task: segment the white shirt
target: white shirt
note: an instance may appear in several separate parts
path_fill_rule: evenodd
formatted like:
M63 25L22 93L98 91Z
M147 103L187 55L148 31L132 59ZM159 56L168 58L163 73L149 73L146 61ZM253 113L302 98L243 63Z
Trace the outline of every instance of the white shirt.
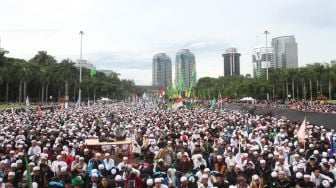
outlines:
M114 165L114 160L112 159L106 160L108 159L104 159L103 161L105 165L106 170L109 171L111 170Z
M59 173L60 171L61 170L57 167L60 166L62 169L62 167L66 167L67 169L67 163L63 161L54 161L52 164L51 170L55 173Z
M41 148L40 147L36 145L37 146L31 146L28 151L28 155L30 156L34 155L41 154Z

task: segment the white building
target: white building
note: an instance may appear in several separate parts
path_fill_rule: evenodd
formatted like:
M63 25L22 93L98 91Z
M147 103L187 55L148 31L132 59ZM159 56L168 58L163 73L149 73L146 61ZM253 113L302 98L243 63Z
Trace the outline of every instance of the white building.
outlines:
M90 63L86 60L82 60L81 62L83 63L80 63L80 60L77 60L75 64L76 65L74 66L79 68L81 64L82 69L83 68L92 69L95 67L92 63Z

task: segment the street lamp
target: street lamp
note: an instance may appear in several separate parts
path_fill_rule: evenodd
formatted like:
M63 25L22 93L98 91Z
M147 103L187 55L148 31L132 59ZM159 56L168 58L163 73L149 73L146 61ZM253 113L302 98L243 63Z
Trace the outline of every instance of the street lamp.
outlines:
M267 82L269 79L268 70L269 66L268 59L268 55L267 40L267 35L270 33L267 31L264 32L266 39L266 46L265 50L266 58L266 74ZM269 99L269 94L267 90L267 102Z
M80 58L79 62L80 60L79 65L80 70L79 83L80 83L79 90L79 96L78 101L80 106L81 102L81 90L82 74L82 38L84 34L84 32L82 31L79 32L80 36Z

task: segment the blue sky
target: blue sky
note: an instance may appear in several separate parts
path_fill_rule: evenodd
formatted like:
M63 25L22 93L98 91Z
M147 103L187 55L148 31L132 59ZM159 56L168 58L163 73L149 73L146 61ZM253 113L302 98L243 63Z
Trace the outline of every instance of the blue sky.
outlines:
M197 77L207 76L216 77L223 74L223 60L221 55L228 47L236 47L241 54L241 74L251 73L251 51L257 44L257 36L259 36L259 44L265 44L265 38L262 31L268 30L271 38L283 35L295 35L298 44L299 60L299 66L314 62L328 62L336 57L335 45L336 41L336 1L326 0L239 0L232 1L222 0L96 0L60 0L56 1L44 0L34 0L26 1L14 0L8 1L0 0L1 9L0 14L0 28L1 46L10 52L9 56L30 59L38 50L45 50L59 60L65 58L78 59L80 39L78 32L82 29L85 33L83 43L83 57L96 65L98 69L110 69L120 73L123 78L133 79L138 84L151 84L151 74L152 58L155 53L165 52L172 58L174 70L175 54L179 49L188 48L196 55Z

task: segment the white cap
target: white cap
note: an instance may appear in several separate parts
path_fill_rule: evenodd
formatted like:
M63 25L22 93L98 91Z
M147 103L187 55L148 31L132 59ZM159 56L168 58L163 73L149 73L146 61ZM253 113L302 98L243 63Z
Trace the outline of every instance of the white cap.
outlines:
M323 186L326 187L330 187L330 182L327 180L323 180L322 183Z
M68 167L61 167L61 172L66 172L67 168Z
M111 171L111 174L114 174L112 175L116 174L117 171L114 167Z
M205 179L209 178L207 174L202 174L202 179Z
M260 160L260 164L265 164L267 162L264 160Z
M92 171L90 172L98 174L98 170L96 169L92 169Z
M33 182L32 185L33 188L38 188L38 184L35 182Z
M299 179L300 179L304 176L303 175L301 172L297 172L296 174L296 178Z
M252 177L252 181L253 179L254 181L259 179L259 176L256 174L255 173Z
M103 170L104 169L104 165L103 164L99 164L98 167L99 170Z
M128 157L123 157L123 160L128 160Z
M96 173L92 173L92 177L98 177L98 174ZM116 178L117 178L117 177L116 176ZM117 179L116 180L117 182Z
M12 171L8 173L8 176L15 176L15 172L12 172Z
M331 159L333 158L329 159L329 163L333 164L334 162L335 164L335 159Z
M187 181L187 177L183 176L180 178L181 182L186 181Z
M12 163L11 166L13 168L17 168L17 164L16 163Z
M272 177L275 178L276 178L278 174L276 173L278 172L273 171L271 174Z
M20 159L15 162L18 164L22 164L24 162Z
M312 177L308 174L304 174L304 178L309 178Z
M328 158L328 153L326 152L322 152L322 157L326 158L327 156Z
M306 166L302 163L299 163L297 166L297 168L304 169L305 167Z
M148 186L152 186L153 184L153 179L147 179L146 183Z
M316 155L320 154L319 153L319 151L318 150L314 150L313 154L314 153Z
M162 181L162 179L160 178L155 178L154 182L155 180L155 183L161 183Z
M36 166L34 168L33 166L33 171L39 171L40 169L40 167Z

